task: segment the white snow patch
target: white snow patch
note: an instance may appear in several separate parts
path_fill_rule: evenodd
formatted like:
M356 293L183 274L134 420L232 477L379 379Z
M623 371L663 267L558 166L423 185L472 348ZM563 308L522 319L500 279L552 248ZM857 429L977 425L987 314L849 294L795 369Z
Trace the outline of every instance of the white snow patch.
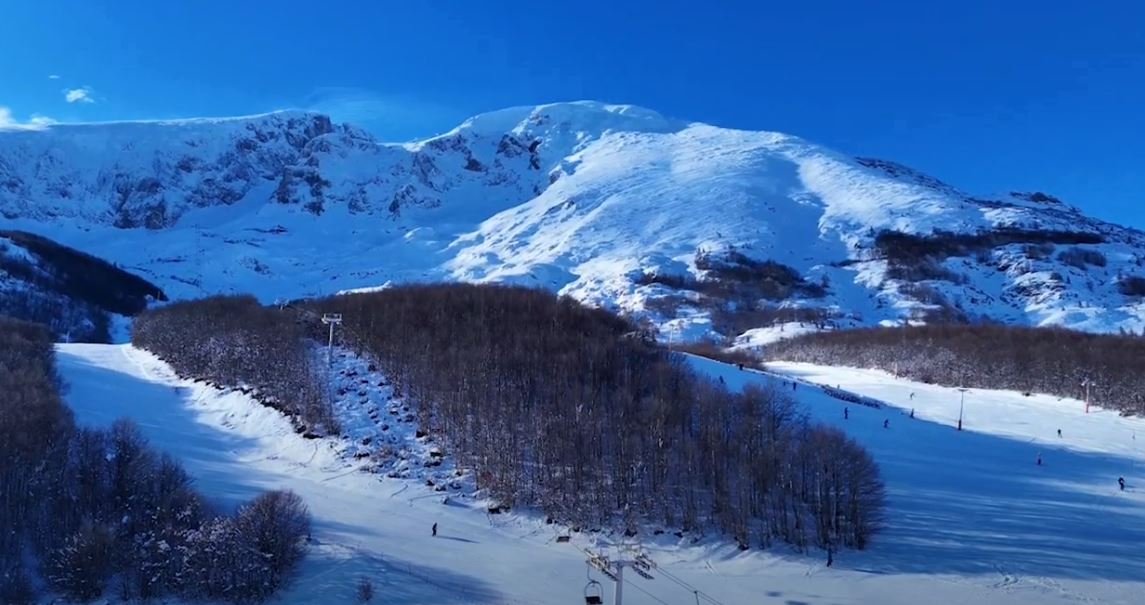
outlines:
M871 372L783 365L775 368L801 376L796 393L813 417L840 427L869 448L882 467L890 494L888 527L867 552L843 552L829 569L820 558L739 550L718 539L682 546L667 534L643 544L661 568L654 581L626 576L625 602L641 605L694 602L694 594L668 578L664 571L724 603L875 603L897 605L964 602L1009 605L1050 605L1085 602L1134 604L1145 587L1145 563L1135 551L1145 537L1144 458L1133 437L1145 424L1107 412L1083 415L1075 402L991 392L968 394L969 429L960 433L949 425L957 392L897 380ZM208 496L230 507L268 488L290 488L303 495L315 517L314 544L298 578L276 602L285 605L352 601L357 579L369 576L387 603L570 603L582 599L586 564L578 547L609 548L604 538L575 535L571 545L554 542L558 530L528 513L490 516L461 500L443 507L439 494L415 479L393 479L361 471L368 466L348 458L343 439L306 440L294 433L286 419L244 396L177 379L165 363L130 346L59 345L59 366L70 387L67 397L81 423L103 425L122 415L134 418L154 444L178 456ZM842 420L843 402L828 397L806 380L824 381L892 401L895 406L879 409L851 406L849 420ZM692 359L698 370L723 378L733 389L752 381L789 387L788 378L738 370L726 364ZM1125 475L1131 489L1117 492L1116 475ZM439 522L439 538L429 538L429 526ZM1047 460L1042 468L1032 462L1039 451ZM917 408L914 421L905 414L909 406ZM368 432L368 422L349 429Z

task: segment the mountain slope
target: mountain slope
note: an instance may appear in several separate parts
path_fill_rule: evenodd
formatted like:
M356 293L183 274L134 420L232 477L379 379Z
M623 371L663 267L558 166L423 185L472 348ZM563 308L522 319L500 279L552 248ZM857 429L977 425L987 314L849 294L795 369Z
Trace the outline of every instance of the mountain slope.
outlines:
M652 581L625 572L625 604L692 603L700 589L711 603L986 603L1011 605L1140 602L1145 562L1137 553L1145 532L1141 492L1143 453L1135 439L1145 422L1106 411L1083 414L1082 402L979 389L966 394L966 431L956 432L958 391L899 380L877 372L787 364L775 367L786 375L768 375L698 358L688 360L696 369L737 389L749 384L786 388L794 378L802 382L794 393L810 417L834 425L870 449L883 470L888 486L888 526L867 551L843 551L828 568L822 555L798 556L779 549L742 551L724 539L691 540L643 534L634 539L576 532L568 545L554 541L563 530L526 511L489 516L471 501L455 497L447 507L424 479L380 477L335 438L306 439L295 433L286 418L237 392L218 391L200 382L178 379L167 364L131 346L60 345L59 370L70 387L66 397L82 426L105 426L120 416L133 418L151 441L178 458L211 501L226 511L266 488L289 488L304 497L314 516L313 542L295 581L274 601L285 605L353 601L356 582L369 577L386 603L569 603L581 600L587 577L582 547L614 557L622 544L640 544L659 565ZM840 401L810 380L844 387L869 397L876 408ZM611 593L612 584L595 571L588 573ZM429 536L432 524L440 523L438 538ZM1126 491L1117 489L1118 476L1126 478ZM370 401L384 408L385 398Z
M162 290L147 281L102 260L59 244L49 239L24 232L0 229L0 314L46 325L60 340L88 342L108 342L111 338L111 314L132 316L145 309L151 300L167 300Z
M220 120L55 126L36 131L0 132L0 211L6 223L58 239L143 273L175 297L248 290L269 301L409 281L450 279L511 282L545 287L586 301L643 316L691 338L715 331L729 337L753 328L800 319L822 325L866 325L916 319L983 317L1013 323L1064 325L1093 331L1142 330L1145 316L1134 277L1145 272L1145 234L1090 218L1045 193L979 198L893 162L843 155L786 134L732 130L672 120L638 107L581 102L508 109L474 117L446 134L413 144L386 144L320 115L292 112Z

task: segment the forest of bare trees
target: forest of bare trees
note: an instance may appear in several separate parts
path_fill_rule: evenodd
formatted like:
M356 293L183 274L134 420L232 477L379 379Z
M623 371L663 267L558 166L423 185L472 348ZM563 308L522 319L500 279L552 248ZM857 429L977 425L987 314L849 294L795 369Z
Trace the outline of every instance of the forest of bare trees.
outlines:
M768 347L766 354L769 359L880 369L897 372L900 376L933 384L1042 393L1081 399L1087 393L1084 384L1089 381L1091 401L1098 405L1134 414L1145 414L1145 338L1128 335L1098 335L1057 328L1035 328L995 325L932 325L896 328L874 328L810 334L778 342Z
M423 425L446 440L461 465L474 469L480 486L505 503L534 506L556 519L576 526L640 531L646 524L698 533L711 529L731 536L744 547L784 542L798 546L865 547L879 526L884 493L877 466L863 449L840 432L811 424L787 395L759 388L736 394L689 369L684 359L631 337L636 328L618 317L539 290L498 286L436 285L393 288L377 293L335 297L312 304L317 312L343 312L349 343L377 360L404 393L418 402Z
M217 386L243 388L262 403L286 413L299 432L310 435L334 434L338 428L332 414L326 380L305 339L308 327L299 321L293 312L263 307L251 296L218 296L191 302L179 302L143 313L134 322L132 338L133 344L151 351L169 363L180 375L207 381Z
M446 443L462 466L473 470L480 487L506 505L535 506L554 519L582 528L639 531L650 525L697 534L707 531L725 532L745 547L783 542L801 547L865 547L879 525L884 493L878 470L868 453L840 432L811 424L787 395L759 388L736 394L688 369L685 361L635 337L636 327L613 315L543 291L499 286L439 285L394 288L374 294L337 297L285 309L260 307L251 297L218 297L176 304L140 316L133 342L160 355L183 374L225 386L251 385L287 412L330 427L332 422L307 410L317 409L315 373L307 369L305 349L326 332L315 319L325 312L343 312L345 342L376 361L401 392L419 405L421 427Z
M166 595L240 603L259 602L272 595L301 557L310 519L304 503L291 492L272 492L262 495L232 515L216 515L191 486L191 480L177 462L151 448L133 423L119 420L107 430L77 427L68 408L62 403L50 332L41 326L0 317L0 453L0 590L0 604L21 605L36 602L35 587L42 584L73 601L83 602L106 595L127 599L150 599Z

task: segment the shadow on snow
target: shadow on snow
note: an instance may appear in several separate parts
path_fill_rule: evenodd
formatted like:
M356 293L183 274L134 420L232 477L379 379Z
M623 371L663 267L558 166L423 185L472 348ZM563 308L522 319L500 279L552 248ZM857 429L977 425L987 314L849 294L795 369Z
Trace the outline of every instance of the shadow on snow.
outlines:
M206 425L198 418L192 403L186 401L191 391L145 380L90 361L86 358L62 350L57 351L58 367L70 386L65 396L81 425L105 426L124 416L135 421L153 446L176 457L194 478L196 487L222 510L230 511L266 490L286 488L295 479L284 473L244 468L243 461L266 458L256 440ZM353 602L357 585L362 578L370 579L380 602L399 604L432 603L501 603L505 599L486 581L442 568L425 566L342 545L322 543L319 538L309 546L307 560L294 580L271 603ZM313 520L315 535L370 535L372 528L315 514ZM121 349L108 347L108 355L122 355ZM92 402L114 402L98 407ZM184 405L172 405L173 400L182 400Z
M917 418L907 419L896 406L880 410L838 401L811 385L802 385L795 394L811 418L842 429L866 447L878 463L887 487L886 526L867 551L845 551L836 557L835 566L874 573L1033 575L1047 577L1096 580L1145 580L1145 557L1139 556L1140 544L1145 543L1145 509L1131 492L1119 492L1116 477L1130 474L1135 461L1121 456L1085 452L969 431L957 432L953 427ZM777 380L764 374L740 371L734 366L692 357L693 366L712 377L721 376L731 389L750 383L766 385ZM850 419L843 420L843 406L849 406ZM892 418L889 430L882 427L885 418ZM1035 464L1040 453L1045 464Z

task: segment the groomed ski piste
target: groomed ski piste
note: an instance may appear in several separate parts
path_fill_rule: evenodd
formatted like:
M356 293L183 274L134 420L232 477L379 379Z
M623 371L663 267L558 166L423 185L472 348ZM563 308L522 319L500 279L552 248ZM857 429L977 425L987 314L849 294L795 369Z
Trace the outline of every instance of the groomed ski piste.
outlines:
M781 549L742 552L713 536L695 544L664 533L640 542L659 567L652 581L626 574L624 604L697 603L809 605L955 603L992 604L1139 603L1145 584L1145 421L1094 408L1088 415L1081 401L976 389L965 393L964 431L956 431L961 392L900 380L881 372L790 364L772 364L771 375L695 358L694 366L736 388L753 381L790 389L811 417L839 427L868 447L881 467L888 489L887 526L867 552L840 552L829 569L820 553L800 556ZM243 395L180 379L160 359L128 345L65 344L58 347L60 370L69 388L67 397L81 423L103 426L122 416L135 420L154 445L179 457L201 491L224 510L267 489L292 489L305 499L315 517L312 544L298 576L274 602L284 605L354 603L357 581L368 577L376 588L375 604L581 604L588 573L582 548L609 554L607 537L573 534L571 543L556 543L557 529L529 512L490 516L477 502L455 497L449 505L421 477L395 478L369 471L343 438L307 440L293 432L287 419ZM865 398L873 407L834 398L815 384L829 385ZM612 603L612 583L593 571L604 590L605 603ZM1118 489L1117 477L1127 480L1125 492ZM433 523L440 525L436 539L429 534Z

